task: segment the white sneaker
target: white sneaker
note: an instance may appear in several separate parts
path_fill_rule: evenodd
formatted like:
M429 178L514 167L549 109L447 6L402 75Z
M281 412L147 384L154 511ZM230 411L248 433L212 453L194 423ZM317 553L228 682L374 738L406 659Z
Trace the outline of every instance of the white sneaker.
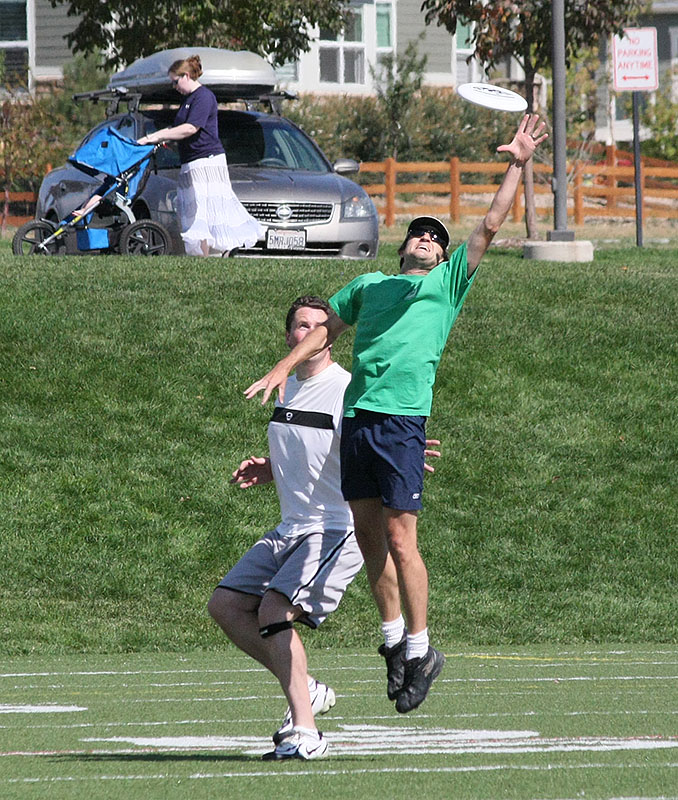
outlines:
M319 682L313 678L309 678L309 689L311 701L311 705L314 716L325 714L336 704L336 696L334 690L330 687L323 683ZM273 741L276 745L280 744L285 736L293 730L293 722L290 708L288 707L282 723L280 727L273 735Z
M325 757L328 749L328 743L319 731L314 734L293 729L279 743L274 750L261 756L263 760L283 760L296 758L304 760L308 760Z

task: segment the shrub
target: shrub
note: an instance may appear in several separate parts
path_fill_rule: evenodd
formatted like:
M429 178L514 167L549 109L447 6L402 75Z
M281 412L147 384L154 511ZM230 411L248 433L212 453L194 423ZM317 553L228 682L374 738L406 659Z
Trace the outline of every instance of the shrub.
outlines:
M101 105L76 104L71 97L76 92L100 88L107 83L107 77L97 69L97 60L93 57L78 56L73 62L65 67L63 86L48 88L33 96L24 89L6 92L0 107L0 187L15 190L37 191L48 166L61 163L73 151L74 146L87 131L104 117L105 111Z
M424 87L417 94L411 111L403 116L403 135L399 138L397 156L399 161L441 161L456 156L467 161L479 160L484 161L492 157L498 145L508 142L514 134L517 120L515 115L492 112L462 101L452 89ZM301 126L314 139L332 161L340 156L354 158L360 161L380 161L394 154L389 147L385 133L388 123L387 113L378 97L334 96L301 95L298 100L286 103L284 114Z

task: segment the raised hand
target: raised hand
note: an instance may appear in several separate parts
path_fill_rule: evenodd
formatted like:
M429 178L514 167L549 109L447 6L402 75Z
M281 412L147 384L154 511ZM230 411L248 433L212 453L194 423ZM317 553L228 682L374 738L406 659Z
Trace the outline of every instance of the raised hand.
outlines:
M549 136L544 130L546 126L545 120L540 121L539 116L535 114L531 115L525 114L513 139L509 145L502 145L497 148L497 152L506 152L512 155L516 162L524 163L530 159L538 146Z
M261 379L256 381L247 388L244 393L247 399L252 399L258 392L263 391L262 402L262 406L266 403L277 387L279 400L284 401L285 387L289 372L288 367L281 366L279 362L274 368Z

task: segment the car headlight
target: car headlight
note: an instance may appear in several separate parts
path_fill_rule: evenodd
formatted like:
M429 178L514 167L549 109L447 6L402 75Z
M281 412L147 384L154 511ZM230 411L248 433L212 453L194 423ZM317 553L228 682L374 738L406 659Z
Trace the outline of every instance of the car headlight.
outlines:
M341 215L342 219L363 219L376 216L376 209L370 197L366 194L361 193L352 196L343 202Z

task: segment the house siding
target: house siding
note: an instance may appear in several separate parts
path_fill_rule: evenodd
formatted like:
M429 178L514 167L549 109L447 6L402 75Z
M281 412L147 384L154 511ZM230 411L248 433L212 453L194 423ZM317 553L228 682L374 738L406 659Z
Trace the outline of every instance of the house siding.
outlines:
M424 14L421 10L421 0L397 0L397 23L396 40L397 52L403 53L410 41L416 41L419 35L424 31L424 38L419 47L419 52L427 55L426 73L443 73L452 74L453 36L443 27L438 27L434 24L426 26Z
M53 9L48 0L35 0L35 67L38 75L42 69L47 68L51 70L57 69L61 71L62 66L74 57L66 42L65 36L73 31L78 23L78 17L67 17L67 6L63 4Z

